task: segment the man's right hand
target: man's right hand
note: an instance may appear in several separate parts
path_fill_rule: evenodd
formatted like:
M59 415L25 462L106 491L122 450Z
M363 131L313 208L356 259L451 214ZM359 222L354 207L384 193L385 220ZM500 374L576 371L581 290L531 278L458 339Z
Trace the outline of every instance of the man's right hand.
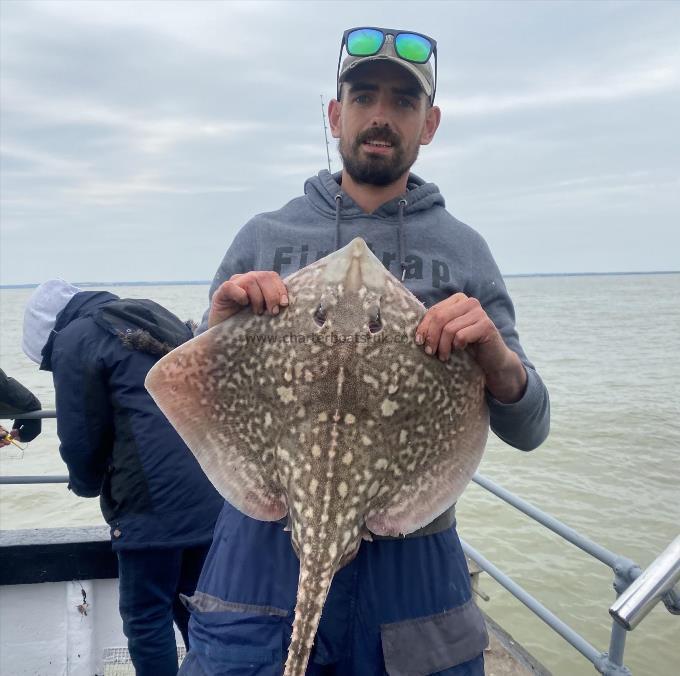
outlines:
M243 274L235 274L218 288L213 295L208 320L209 329L232 316L248 305L252 307L254 313L261 314L265 311L273 315L277 315L282 307L288 306L287 289L278 273L271 271L253 271Z

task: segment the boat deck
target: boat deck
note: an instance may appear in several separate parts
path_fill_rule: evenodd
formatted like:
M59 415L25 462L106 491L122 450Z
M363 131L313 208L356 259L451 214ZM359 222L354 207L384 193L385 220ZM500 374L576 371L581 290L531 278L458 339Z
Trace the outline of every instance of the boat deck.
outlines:
M117 609L117 561L111 550L107 527L47 529L0 532L0 623L3 627L0 655L0 673L54 675L68 673L94 673L115 676L134 674ZM496 623L485 615L491 643L485 652L486 676L550 676L549 672ZM480 567L468 559L473 589L477 590ZM85 615L77 610L86 589L90 612ZM184 647L178 650L181 659L184 655Z
M527 651L507 632L482 610L486 623L489 636L489 645L484 653L485 667L485 676L551 676L551 672L546 669L540 662ZM479 592L479 576L483 571L472 559L466 557L474 597L483 596Z
M498 624L485 614L490 643L484 654L486 676L552 676L550 672L519 644L504 630Z

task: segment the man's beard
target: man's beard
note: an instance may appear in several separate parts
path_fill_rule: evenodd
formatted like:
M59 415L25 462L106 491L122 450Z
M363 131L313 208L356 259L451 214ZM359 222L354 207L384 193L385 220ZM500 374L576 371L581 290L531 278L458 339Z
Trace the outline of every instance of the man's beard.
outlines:
M397 181L416 161L418 154L419 147L416 143L414 150L407 155L397 135L387 128L371 128L358 135L351 147L341 138L338 144L338 149L343 161L344 168L357 183L379 186L389 185ZM372 155L362 158L362 144L367 141L384 141L392 144L392 156Z

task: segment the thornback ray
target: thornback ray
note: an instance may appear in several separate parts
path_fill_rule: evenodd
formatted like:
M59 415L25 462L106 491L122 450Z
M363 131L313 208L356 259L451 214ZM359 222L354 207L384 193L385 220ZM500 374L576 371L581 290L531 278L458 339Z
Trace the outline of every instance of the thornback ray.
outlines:
M301 562L292 638L285 669L286 676L304 676L325 599L335 572L354 558L363 538L375 535L402 536L427 525L457 500L480 463L489 430L482 371L466 351L454 351L447 363L427 355L414 341L415 331L426 309L380 262L359 237L349 245L285 278L290 304L277 315L257 315L246 309L167 354L150 370L145 384L164 414L182 436L216 489L235 507L255 520L278 520L288 515L292 544Z

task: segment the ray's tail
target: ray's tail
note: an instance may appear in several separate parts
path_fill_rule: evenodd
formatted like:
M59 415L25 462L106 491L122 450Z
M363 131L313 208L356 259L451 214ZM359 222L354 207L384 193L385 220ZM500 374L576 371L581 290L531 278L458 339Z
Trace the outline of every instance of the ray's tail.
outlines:
M316 561L303 558L300 562L300 573L291 642L288 651L288 655L285 667L284 676L304 676L319 623L322 610L333 576L332 570L320 568Z

